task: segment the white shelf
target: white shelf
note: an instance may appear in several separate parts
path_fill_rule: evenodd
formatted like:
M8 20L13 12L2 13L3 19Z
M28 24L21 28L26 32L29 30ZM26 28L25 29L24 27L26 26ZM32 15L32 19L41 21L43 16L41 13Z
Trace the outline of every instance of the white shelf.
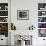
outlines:
M1 23L9 23L7 22L0 22Z
M37 10L40 11L46 11L46 10Z
M9 11L7 10L0 10L1 11Z
M46 15L41 15L43 16L37 16L40 17L46 17Z
M46 23L46 22L37 22L40 23Z
M46 29L46 28L37 28L40 29Z
M1 17L9 17L7 16L0 16Z

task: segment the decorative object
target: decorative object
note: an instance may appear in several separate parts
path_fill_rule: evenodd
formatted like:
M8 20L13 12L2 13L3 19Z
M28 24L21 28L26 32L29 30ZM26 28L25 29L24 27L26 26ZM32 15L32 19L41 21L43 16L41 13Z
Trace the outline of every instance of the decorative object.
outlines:
M35 27L32 25L30 27L29 25L29 30L34 30Z
M46 29L39 29L39 37L46 37Z
M8 17L0 17L0 22L8 22L8 19L7 21Z
M11 30L16 30L16 25L15 27L13 23L11 23Z
M40 10L44 10L44 8L40 8Z
M45 10L46 8L46 3L38 3L38 10Z
M24 40L28 39L30 37L26 35L20 35L21 39Z
M32 45L32 36L28 35L19 35L22 40L25 41L25 45L27 42L27 44ZM29 42L29 43L28 44L28 42Z
M38 17L38 22L46 22L46 17Z
M8 6L5 6L5 10L8 10Z
M5 35L5 37L8 37L8 23L0 23L0 35Z
M17 20L29 20L29 10L17 10Z
M38 23L38 28L46 28L46 23Z
M0 11L0 16L8 16L8 11Z
M46 11L38 11L38 16L46 16Z
M32 45L32 36L30 35L22 35L16 34L15 37L16 40L15 41L16 44L15 45L17 44L19 46L23 46L30 45L28 46ZM17 43L16 41L17 39Z
M45 12L42 12L42 15L45 15Z

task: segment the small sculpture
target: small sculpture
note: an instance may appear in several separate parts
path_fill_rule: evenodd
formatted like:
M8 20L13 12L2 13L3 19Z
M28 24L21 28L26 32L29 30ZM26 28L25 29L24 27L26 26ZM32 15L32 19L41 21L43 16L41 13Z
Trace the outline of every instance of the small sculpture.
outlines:
M33 25L29 27L29 30L34 30L35 27Z
M13 25L13 23L11 23L11 30L16 30L16 26Z

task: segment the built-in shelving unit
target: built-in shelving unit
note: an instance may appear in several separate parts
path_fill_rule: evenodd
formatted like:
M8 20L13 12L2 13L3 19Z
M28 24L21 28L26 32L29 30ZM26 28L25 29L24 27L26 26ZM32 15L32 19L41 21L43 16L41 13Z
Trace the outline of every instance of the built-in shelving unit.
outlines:
M0 35L5 35L5 37L8 37L8 3L0 3Z
M46 37L46 3L38 3L38 26L39 36L42 37ZM44 33L43 34L43 32L44 32Z

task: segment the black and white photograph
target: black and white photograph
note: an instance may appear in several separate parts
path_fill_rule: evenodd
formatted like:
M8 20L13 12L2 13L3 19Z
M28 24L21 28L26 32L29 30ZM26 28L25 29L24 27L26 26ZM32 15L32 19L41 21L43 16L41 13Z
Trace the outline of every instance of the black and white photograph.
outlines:
M17 10L17 20L29 20L29 10Z

